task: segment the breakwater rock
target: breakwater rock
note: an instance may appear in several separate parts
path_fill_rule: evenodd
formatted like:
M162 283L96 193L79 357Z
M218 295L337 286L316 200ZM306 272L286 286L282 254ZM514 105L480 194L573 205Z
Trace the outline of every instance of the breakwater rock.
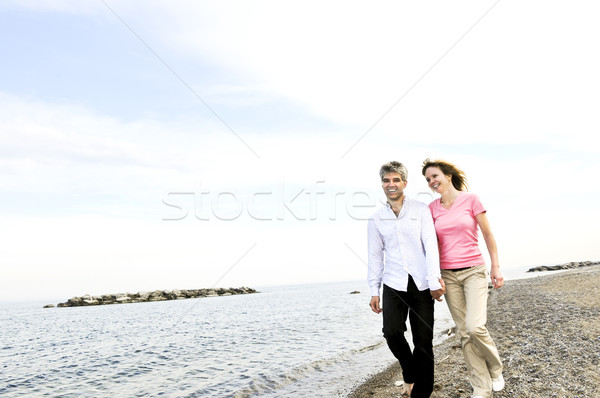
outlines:
M546 271L563 270L572 269L582 267L596 265L600 264L600 261L584 261L580 262L571 262L557 265L541 266L531 268L526 272L535 272Z
M109 294L98 296L85 295L80 297L74 297L63 303L59 303L56 307L72 307L102 305L149 302L184 299L233 295L257 293L255 289L244 287L238 288L211 288L205 289L181 290L177 289L171 290L158 290L150 292L127 293Z

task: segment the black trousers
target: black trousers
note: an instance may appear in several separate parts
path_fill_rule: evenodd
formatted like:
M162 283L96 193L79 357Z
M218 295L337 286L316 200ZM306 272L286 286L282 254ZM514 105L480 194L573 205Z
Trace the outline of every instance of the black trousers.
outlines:
M434 312L434 302L429 289L422 291L418 290L410 275L407 292L399 291L384 285L383 290L383 334L392 353L399 361L401 366L405 383L414 383L411 398L430 397L433 390L434 377L433 336ZM404 334L407 328L405 323L409 316L413 341L414 349L412 352Z

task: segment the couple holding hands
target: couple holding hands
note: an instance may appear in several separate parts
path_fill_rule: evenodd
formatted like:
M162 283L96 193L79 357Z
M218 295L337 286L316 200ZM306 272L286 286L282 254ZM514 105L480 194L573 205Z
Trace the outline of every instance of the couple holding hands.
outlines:
M486 327L488 278L496 289L505 283L500 271L496 243L486 215L486 209L475 194L469 193L465 173L447 161L426 159L422 167L422 173L432 191L442 196L428 205L404 195L404 189L407 184L407 171L404 165L395 161L384 164L380 170L380 176L387 203L373 214L368 223L368 281L371 293L370 308L377 313L383 313L383 334L392 353L399 360L404 378L403 395L415 398L430 397L433 390L434 374L433 346L434 300L442 301L443 294L459 334L470 381L474 390L472 398L491 398L494 391L500 391L504 386L501 361L496 347ZM491 260L491 271L488 271L478 244L478 228L483 235ZM404 335L407 316L410 320L414 349L411 349Z

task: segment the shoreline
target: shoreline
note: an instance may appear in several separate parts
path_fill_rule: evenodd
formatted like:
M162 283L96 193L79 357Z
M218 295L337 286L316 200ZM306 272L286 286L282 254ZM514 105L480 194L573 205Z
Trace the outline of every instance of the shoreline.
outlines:
M508 280L503 288L489 291L487 326L498 348L504 366L505 390L494 393L494 397L582 397L600 396L600 354L597 349L600 343L600 289L598 282L600 275L600 266L594 265L548 274L541 274L523 279ZM473 392L467 376L459 340L455 334L434 347L435 363L435 376L433 398L456 398L468 396ZM399 364L395 362L384 371L374 375L353 389L347 398L384 398L400 396L400 388L394 385L395 381L402 380Z

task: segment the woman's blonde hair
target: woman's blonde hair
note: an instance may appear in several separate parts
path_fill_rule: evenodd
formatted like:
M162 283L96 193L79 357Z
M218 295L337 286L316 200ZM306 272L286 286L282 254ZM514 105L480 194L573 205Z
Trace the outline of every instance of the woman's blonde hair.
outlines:
M447 176L451 176L451 180L453 185L457 190L462 191L468 191L468 187L467 180L465 173L461 170L455 165L446 161L440 160L432 160L428 158L423 162L422 173L425 177L426 170L431 167L436 167L440 169L443 174Z

